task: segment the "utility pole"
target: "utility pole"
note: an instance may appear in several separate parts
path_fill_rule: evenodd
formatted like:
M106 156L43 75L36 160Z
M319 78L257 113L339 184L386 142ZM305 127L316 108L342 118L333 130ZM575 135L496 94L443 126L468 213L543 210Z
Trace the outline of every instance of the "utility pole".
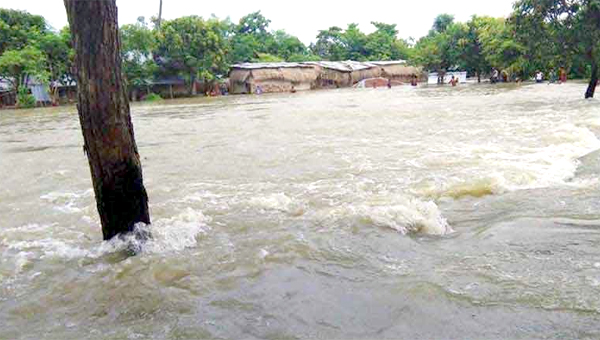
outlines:
M159 14L158 17L157 25L157 29L160 29L161 24L162 20L162 12L163 4L163 0L160 0Z

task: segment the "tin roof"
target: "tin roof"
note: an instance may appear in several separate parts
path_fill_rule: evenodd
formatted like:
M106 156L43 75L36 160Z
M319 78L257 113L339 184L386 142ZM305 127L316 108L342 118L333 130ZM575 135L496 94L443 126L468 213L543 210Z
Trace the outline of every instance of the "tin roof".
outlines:
M274 62L270 63L248 63L236 64L231 67L241 69L251 69L274 68L305 68L310 66L304 63L281 62Z

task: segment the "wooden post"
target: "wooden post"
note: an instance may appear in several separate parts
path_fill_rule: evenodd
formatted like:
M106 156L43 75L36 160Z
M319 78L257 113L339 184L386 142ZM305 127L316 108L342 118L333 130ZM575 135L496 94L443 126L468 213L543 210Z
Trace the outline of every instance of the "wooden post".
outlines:
M140 222L150 224L147 193L143 184L142 169L131 120L129 103L121 72L120 45L117 20L117 9L115 0L80 1L76 0L64 0L76 53L75 63L78 92L78 111L84 139L84 149L88 158L104 239L108 240L118 235L134 231L135 225Z
M160 0L159 11L159 13L157 23L157 29L160 30L160 28L162 21L162 16L163 0Z
M589 85L588 86L585 96L586 99L593 98L595 93L596 88L598 84L598 74L599 72L598 67L598 63L592 57L592 73Z

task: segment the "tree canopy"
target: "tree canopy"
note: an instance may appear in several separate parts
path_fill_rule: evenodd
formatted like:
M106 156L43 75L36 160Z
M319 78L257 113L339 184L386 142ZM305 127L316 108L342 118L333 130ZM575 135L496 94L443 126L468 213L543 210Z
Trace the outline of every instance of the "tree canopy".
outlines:
M431 71L465 70L471 75L480 78L495 68L513 78L528 79L538 70L565 68L572 77L593 77L597 72L600 55L600 0L518 0L514 6L514 12L507 18L484 17L474 16L466 22L457 22L452 14L440 14L434 19L429 33L416 41L403 39L395 24L373 21L371 33L364 33L356 23L350 23L345 28L334 26L319 31L313 43L307 46L297 37L283 30L271 30L271 21L259 11L245 15L236 24L228 18L190 16L164 21L159 27L154 16L149 22L140 17L137 23L121 26L123 73L128 86L144 87L157 78L179 76L187 80L192 93L195 79L209 82L226 76L230 66L237 63L283 61L296 62L322 60L331 61L354 60L358 61L391 60L405 60ZM0 9L0 77L22 79L24 73L35 75L40 79L57 80L70 74L73 56L69 30L53 31L42 17L20 11Z

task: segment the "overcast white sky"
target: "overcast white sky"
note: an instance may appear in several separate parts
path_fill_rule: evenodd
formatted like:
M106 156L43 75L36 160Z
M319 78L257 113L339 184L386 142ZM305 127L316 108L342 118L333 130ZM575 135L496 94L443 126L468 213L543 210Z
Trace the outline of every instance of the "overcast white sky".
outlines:
M359 23L361 30L368 33L372 31L370 21L397 23L400 37L405 39L411 37L418 38L427 34L436 15L443 13L453 14L460 21L466 21L473 15L507 16L511 12L513 0L401 0L375 1L301 0L297 1L269 0L163 0L163 18L170 19L190 15L197 15L207 17L213 14L221 18L230 17L235 23L246 14L259 10L271 21L271 29L284 29L289 33L297 36L307 44L315 40L318 31L335 25L345 28L349 22ZM54 28L61 28L67 24L63 0L0 0L0 7L25 10L31 13L44 16ZM140 16L148 18L158 13L159 0L116 0L119 11L119 24L132 23Z

